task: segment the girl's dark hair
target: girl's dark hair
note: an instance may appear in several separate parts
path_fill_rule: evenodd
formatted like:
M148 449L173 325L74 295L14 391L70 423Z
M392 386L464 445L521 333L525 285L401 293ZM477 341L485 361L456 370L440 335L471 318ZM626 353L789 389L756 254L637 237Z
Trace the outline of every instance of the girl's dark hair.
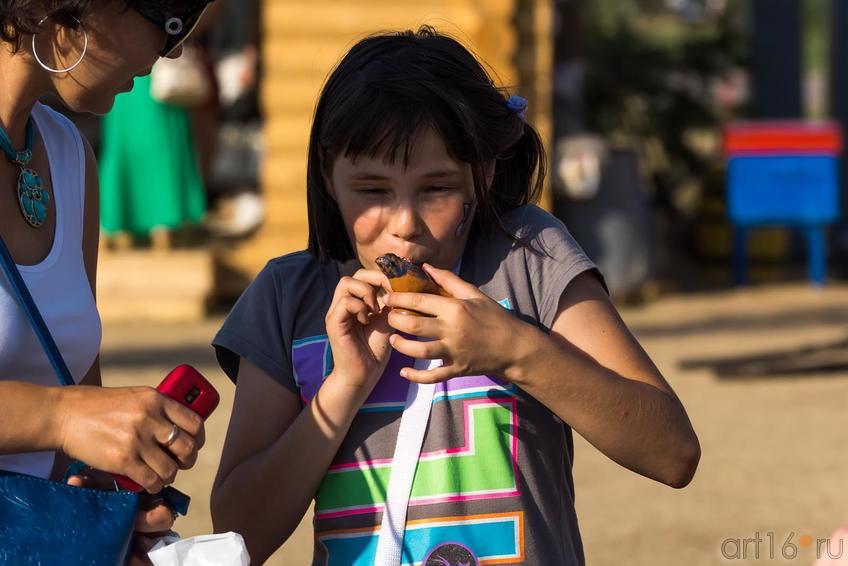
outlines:
M307 176L307 193L309 221L309 249L322 263L331 260L346 261L356 256L344 227L341 214L325 183L333 159L343 155L349 158L386 156L393 163L398 157L408 164L415 135L425 127L432 127L442 138L452 158L471 164L477 207L477 220L484 229L500 229L516 242L522 241L505 230L501 218L504 212L536 200L541 192L545 169L544 149L536 130L508 107L506 90L496 86L477 59L456 40L425 25L418 30L375 35L362 40L351 49L329 76L317 104L310 137ZM491 189L486 190L485 165L494 160L496 165Z
M48 17L54 22L71 29L77 29L81 21L87 12L97 6L103 4L105 0L0 0L0 41L11 45L15 53L20 49L23 36L35 34L39 31L39 23L43 18ZM160 7L163 11L186 2L184 0L177 2L170 0L123 0L126 7L141 5L156 7Z

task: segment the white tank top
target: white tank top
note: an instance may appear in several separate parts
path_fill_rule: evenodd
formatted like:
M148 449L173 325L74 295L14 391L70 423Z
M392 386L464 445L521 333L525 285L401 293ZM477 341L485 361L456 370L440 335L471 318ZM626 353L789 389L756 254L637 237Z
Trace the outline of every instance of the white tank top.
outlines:
M74 379L79 382L91 367L99 351L101 336L101 323L84 266L82 246L85 186L85 153L83 143L77 128L65 117L43 105L36 103L32 115L47 151L57 218L54 242L46 258L37 265L17 266L36 304L57 344ZM16 380L45 385L59 385L58 380L28 320L13 294L8 279L0 271L0 380ZM0 455L0 469L28 474L46 478L50 474L54 458L53 452L34 452L23 454ZM13 190L1 186L0 190Z

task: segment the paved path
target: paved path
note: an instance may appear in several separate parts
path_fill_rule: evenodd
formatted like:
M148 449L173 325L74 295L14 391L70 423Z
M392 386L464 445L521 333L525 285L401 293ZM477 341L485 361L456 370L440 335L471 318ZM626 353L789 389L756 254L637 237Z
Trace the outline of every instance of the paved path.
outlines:
M579 516L589 565L691 566L721 564L813 564L817 539L827 537L840 523L848 523L848 498L845 488L848 467L848 286L815 291L800 285L665 298L645 308L624 310L624 317L682 399L701 439L703 456L694 484L679 492L636 475L611 462L580 438L576 439L575 478ZM226 429L234 388L218 369L207 343L222 320L216 319L200 324L184 326L110 326L105 329L103 361L107 385L156 384L166 370L180 363L193 363L212 379L223 395L222 407L208 422L208 443L194 469L181 474L176 485L193 496L192 516L179 524L183 536L209 532L208 497ZM307 565L311 556L311 528L307 521L268 564ZM758 532L762 542L747 542L747 560L741 559L741 539L754 538ZM797 544L797 557L786 562L780 550L790 551ZM774 543L774 559L769 559L771 539ZM789 546L783 544L794 533Z

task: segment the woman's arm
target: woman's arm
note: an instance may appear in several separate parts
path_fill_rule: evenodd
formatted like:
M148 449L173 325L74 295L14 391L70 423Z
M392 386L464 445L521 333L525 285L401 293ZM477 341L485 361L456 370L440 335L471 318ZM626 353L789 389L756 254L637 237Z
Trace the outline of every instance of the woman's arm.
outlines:
M57 387L47 387L24 382L6 381L0 383L0 454L52 450L56 450L60 447L59 436L61 418L59 413L61 389Z
M125 474L154 494L172 481L179 468L188 469L194 464L198 450L204 442L202 419L195 413L148 387L106 388L82 385L66 387L48 387L21 381L0 381L0 454L56 450L104 471ZM163 447L175 423L183 431L167 452Z
M69 467L73 463L73 459L60 451L56 451L55 454L53 468L51 474L51 478L56 481L61 480L65 475ZM84 385L95 386L97 387L101 386L100 359L98 355L89 371L79 384Z
M431 343L412 341L393 335L393 347L413 357L448 360L443 368L428 371L404 370L409 379L422 382L441 381L454 376L481 373L501 375L536 398L607 456L629 469L673 487L683 487L691 481L700 458L700 445L681 402L621 319L595 276L587 271L571 282L560 298L550 335L512 316L476 288L449 272L427 267L428 272L456 298L401 293L391 294L387 304L435 315L431 320L391 312L388 322L398 330L434 339Z
M240 364L235 402L220 465L212 492L211 511L216 532L237 531L244 537L252 559L260 563L266 560L293 532L306 512L354 417L367 396L367 391L346 387L336 375L329 376L309 405L301 410L301 403L296 394L275 383L266 373L242 357Z

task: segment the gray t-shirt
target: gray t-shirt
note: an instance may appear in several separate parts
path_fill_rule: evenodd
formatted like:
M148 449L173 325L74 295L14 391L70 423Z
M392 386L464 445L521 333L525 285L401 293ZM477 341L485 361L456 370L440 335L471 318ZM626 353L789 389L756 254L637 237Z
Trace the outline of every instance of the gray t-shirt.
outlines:
M515 386L493 376L465 376L438 385L413 485L404 540L404 564L479 564L583 565L584 559L574 504L571 429L547 408ZM306 251L272 260L239 300L214 340L222 368L235 380L240 356L248 359L308 403L332 369L332 356L323 322L343 267L333 262L321 265ZM380 381L356 417L315 497L315 565L372 565L395 444L408 384L397 372L414 362L395 351ZM517 316L545 330L551 327L562 292L579 273L596 269L559 220L535 206L527 205L505 214L506 228L530 242L540 255L502 235L483 235L474 228L464 251L460 275Z

